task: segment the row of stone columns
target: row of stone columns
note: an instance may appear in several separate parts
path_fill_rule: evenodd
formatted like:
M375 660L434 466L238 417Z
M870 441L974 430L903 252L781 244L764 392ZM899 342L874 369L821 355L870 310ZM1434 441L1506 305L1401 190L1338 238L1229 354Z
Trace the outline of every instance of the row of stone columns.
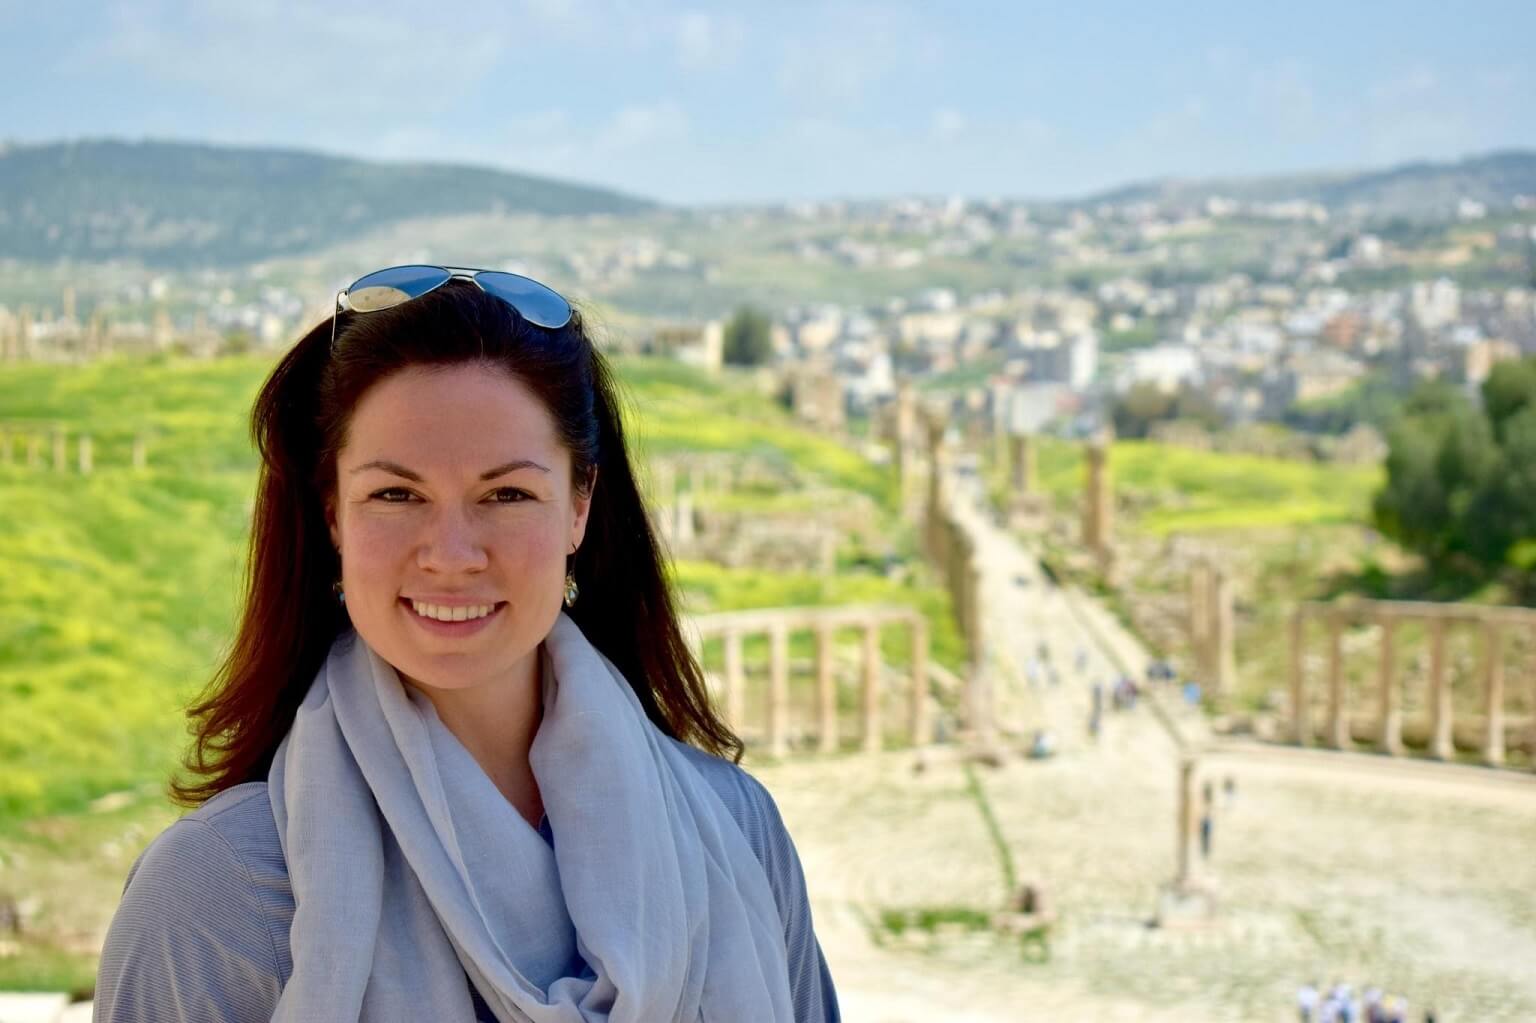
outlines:
M884 667L880 647L881 627L893 624L905 627L911 640L907 731L914 746L931 742L927 679L929 647L927 622L920 612L903 610L864 614L842 610L792 609L706 616L695 621L701 639L719 634L724 652L724 694L726 715L732 726L739 729L748 723L745 693L744 641L748 636L766 633L769 638L769 680L766 710L766 741L769 754L779 758L789 753L790 715L789 639L794 630L811 630L817 638L815 664L818 750L833 753L840 744L834 652L836 630L857 627L862 637L860 697L861 749L877 753L883 746L882 700Z
M65 472L70 468L69 449L70 434L57 428L46 435L32 430L22 430L0 427L0 465L24 464L30 468L42 468L46 465L56 472ZM75 447L74 465L82 475L92 474L95 464L95 448L93 436L87 433L73 435ZM133 468L142 470L147 464L147 440L140 434L133 439L131 456ZM50 452L45 460L45 448Z
M1195 562L1189 578L1189 636L1194 670L1198 679L1216 698L1229 694L1235 689L1235 672L1233 593L1232 582L1224 572L1208 560L1200 559Z
M971 741L983 749L990 748L994 732L992 683L986 652L988 648L981 581L982 576L973 538L955 517L947 495L948 450L945 441L948 417L931 409L925 420L928 445L929 478L924 520L927 552L950 596L954 618L967 646L967 667L962 706L963 726Z
M1376 747L1382 752L1395 757L1403 753L1403 718L1396 657L1396 627L1407 621L1420 621L1428 627L1430 724L1428 750L1435 759L1447 760L1454 757L1452 692L1447 674L1446 631L1453 625L1475 628L1480 633L1483 717L1480 750L1484 762L1495 767L1505 763L1505 718L1504 639L1507 632L1518 629L1536 635L1536 611L1511 608L1470 609L1464 606L1402 602L1362 601L1343 606L1309 603L1300 605L1291 618L1290 646L1291 736L1301 746L1312 742L1313 730L1304 666L1307 621L1319 618L1324 622L1329 640L1326 715L1323 732L1324 743L1338 749L1351 745L1343 660L1343 634L1346 627L1358 621L1374 622L1381 628L1376 690L1377 710ZM1536 758L1536 666L1533 662L1529 676L1532 711L1532 753Z

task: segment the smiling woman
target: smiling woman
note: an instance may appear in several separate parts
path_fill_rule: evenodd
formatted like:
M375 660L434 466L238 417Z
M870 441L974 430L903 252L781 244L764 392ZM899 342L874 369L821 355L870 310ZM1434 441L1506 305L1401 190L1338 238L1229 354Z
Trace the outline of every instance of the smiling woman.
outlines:
M197 1019L836 1020L836 997L813 932L801 867L769 795L736 765L741 745L717 717L678 624L658 547L634 480L608 368L563 300L531 281L504 292L494 280L415 268L401 282L436 282L315 328L280 361L255 404L252 427L263 462L252 529L247 601L229 657L196 707L197 743L177 792L196 809L157 838L135 866L102 954L95 1009L100 1020Z

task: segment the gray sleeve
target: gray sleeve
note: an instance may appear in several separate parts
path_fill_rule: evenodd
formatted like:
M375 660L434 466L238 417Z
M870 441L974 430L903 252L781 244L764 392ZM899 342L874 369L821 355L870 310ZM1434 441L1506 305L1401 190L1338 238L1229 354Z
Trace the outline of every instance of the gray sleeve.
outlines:
M143 854L130 873L122 899L108 931L99 965L93 1021L99 1023L238 1023L270 1019L281 990L276 944L258 890L240 857L221 834L206 821L184 819L172 825Z
M805 877L797 852L772 797L761 784L743 773L759 803L764 830L762 847L763 861L784 927L792 998L797 1023L840 1023L840 1012L832 979L814 930Z

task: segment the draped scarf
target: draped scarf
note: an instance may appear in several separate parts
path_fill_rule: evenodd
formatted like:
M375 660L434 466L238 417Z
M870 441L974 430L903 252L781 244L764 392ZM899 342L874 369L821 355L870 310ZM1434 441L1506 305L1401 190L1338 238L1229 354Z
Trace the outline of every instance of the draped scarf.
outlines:
M553 848L509 803L423 697L352 631L337 638L269 769L269 793L296 904L290 935L293 969L273 1017L277 1021L461 1021L475 1018L466 975L499 1021L526 1023L713 1021L778 1023L793 1020L783 927L765 873L729 811L679 746L647 719L637 695L563 612L541 647L542 719L528 755L554 838Z

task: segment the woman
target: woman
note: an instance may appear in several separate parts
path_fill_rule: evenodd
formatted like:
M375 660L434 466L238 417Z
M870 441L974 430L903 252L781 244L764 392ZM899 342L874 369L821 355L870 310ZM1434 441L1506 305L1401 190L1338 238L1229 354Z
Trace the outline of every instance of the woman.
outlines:
M262 462L252 527L247 599L230 654L200 704L190 768L198 780L174 788L195 810L162 833L135 865L101 957L97 1020L637 1020L836 1020L836 997L814 934L799 862L769 795L736 765L742 745L716 715L678 624L659 553L630 467L610 373L565 300L539 283L510 274L416 266L370 273L338 296L338 313L304 337L278 364L254 404L252 429Z

